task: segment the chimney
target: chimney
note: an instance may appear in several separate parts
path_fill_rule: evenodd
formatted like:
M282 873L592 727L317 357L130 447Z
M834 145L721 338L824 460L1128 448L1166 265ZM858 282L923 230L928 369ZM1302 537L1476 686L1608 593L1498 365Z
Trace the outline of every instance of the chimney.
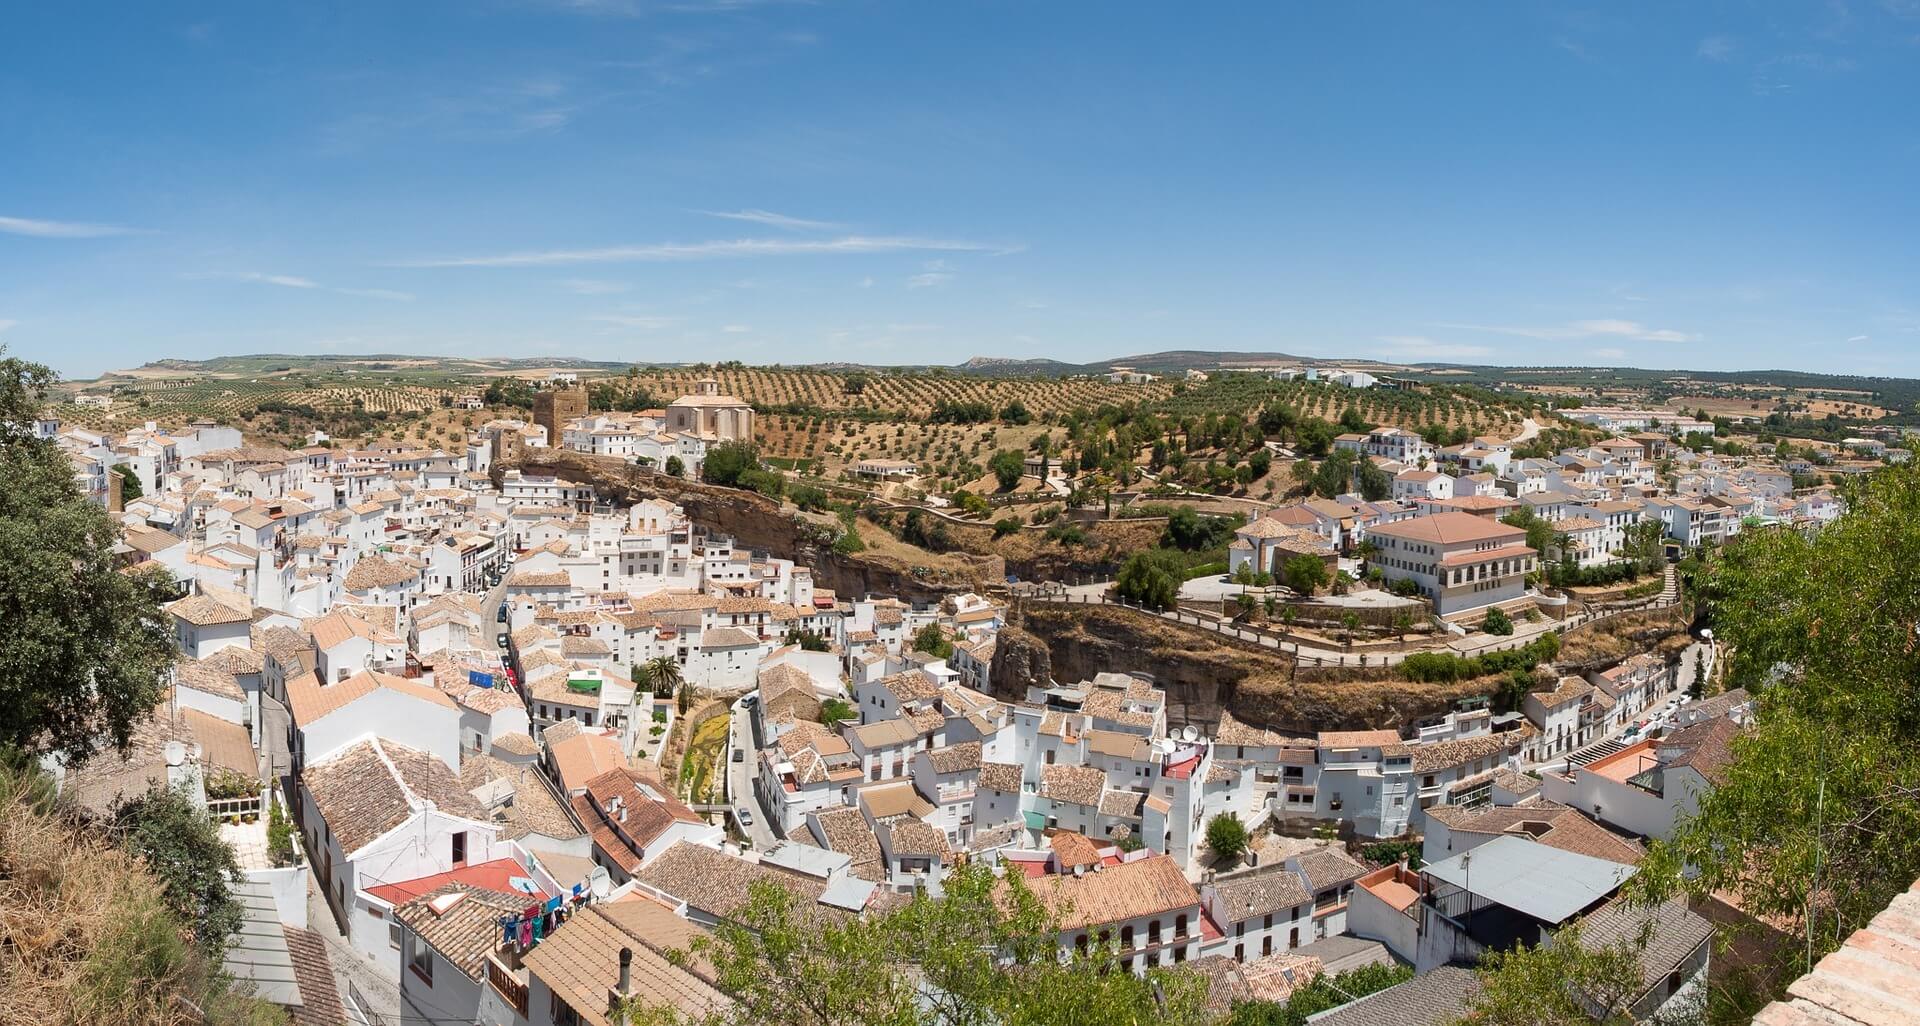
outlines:
M631 966L633 955L631 947L622 947L619 952L619 968L617 985L609 990L609 1011L617 1010L620 1006L631 994Z

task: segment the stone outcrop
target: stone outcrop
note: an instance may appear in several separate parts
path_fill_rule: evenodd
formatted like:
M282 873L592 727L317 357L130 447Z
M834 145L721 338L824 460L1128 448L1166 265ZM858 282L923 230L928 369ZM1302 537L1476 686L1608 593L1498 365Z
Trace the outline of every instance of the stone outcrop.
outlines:
M1486 694L1497 679L1446 684L1422 684L1393 679L1383 669L1302 669L1286 657L1232 645L1209 633L1115 606L1073 606L1027 603L1018 610L1018 628L1025 639L1014 645L1044 644L1054 680L1065 683L1085 680L1102 671L1144 672L1167 692L1169 722L1213 729L1224 709L1243 721L1291 732L1388 727L1405 730L1417 719L1447 711L1458 698ZM1024 698L1024 685L1014 691L1012 670L1001 676L997 650L993 684L997 698ZM1036 657L1019 656L1028 668L1042 665Z
M1014 698L1024 698L1028 686L1047 684L1053 677L1051 654L1046 642L1018 626L1007 624L998 632L989 673L992 688L996 694Z

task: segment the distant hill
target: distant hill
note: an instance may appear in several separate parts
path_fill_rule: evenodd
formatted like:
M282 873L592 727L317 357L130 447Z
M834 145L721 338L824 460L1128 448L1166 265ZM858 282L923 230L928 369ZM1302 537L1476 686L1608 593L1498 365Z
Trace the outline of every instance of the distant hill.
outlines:
M1368 359L1333 359L1306 357L1280 352L1248 352L1193 350L1172 350L1121 357L1081 364L1076 364L1043 358L975 357L955 367L959 372L983 376L1067 376L1079 374L1102 374L1123 366L1151 373L1178 374L1189 370L1216 371L1264 369L1279 366L1334 366L1394 370L1402 366Z

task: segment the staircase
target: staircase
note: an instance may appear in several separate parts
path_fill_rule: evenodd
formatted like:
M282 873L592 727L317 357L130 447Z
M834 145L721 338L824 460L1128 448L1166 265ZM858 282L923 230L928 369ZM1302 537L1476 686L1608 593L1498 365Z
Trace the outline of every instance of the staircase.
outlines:
M1621 751L1628 747L1627 743L1615 738L1610 738L1588 746L1569 756L1568 759L1573 765L1584 766Z

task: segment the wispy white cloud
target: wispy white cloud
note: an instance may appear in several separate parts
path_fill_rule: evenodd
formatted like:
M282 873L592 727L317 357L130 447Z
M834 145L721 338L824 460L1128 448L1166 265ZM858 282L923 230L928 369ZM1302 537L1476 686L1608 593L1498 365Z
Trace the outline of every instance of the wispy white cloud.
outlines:
M1617 347L1606 347L1591 350L1589 355L1602 359L1624 359L1627 355L1625 350Z
M627 291L630 287L627 283L594 279L568 279L560 282L561 287L570 292L581 295L597 295L612 294Z
M712 217L759 224L788 230L805 231L838 230L845 226L838 223L794 217L760 209L750 208L737 211L698 210L694 212Z
M1863 334L1850 337L1846 340L1849 343L1865 342L1869 340L1870 336Z
M10 234L30 237L67 239L92 238L140 234L139 229L107 224L57 221L0 216L0 234Z
M632 329L649 331L658 330L672 326L680 322L681 318L673 316L604 314L590 316L585 319L590 321L609 324Z
M644 262L677 262L749 257L818 255L857 255L923 251L1008 253L1020 251L1020 246L999 246L967 241L893 236L846 236L830 239L754 239L720 240L695 243L664 243L583 249L532 251L504 254L396 261L388 266L428 268L549 266L590 263Z
M1737 48L1736 40L1723 35L1712 35L1701 40L1696 49L1696 56L1711 61L1724 63L1731 60Z
M864 276L857 284L858 288L869 289L873 287L875 283L875 279L871 276Z
M941 286L953 280L956 275L946 272L925 272L908 277L906 284L908 288L915 289Z
M270 285L287 288L324 291L342 295L397 301L411 301L416 297L409 293L387 289L330 287L307 277L251 271L210 271L184 273L181 277L193 280L217 280Z
M1492 348L1482 345L1453 343L1438 341L1424 336L1393 335L1379 337L1379 341L1387 345L1387 353L1397 358L1409 360L1445 360L1487 356L1492 353Z
M0 319L0 332L4 332L16 326L20 322L12 319Z
M1699 341L1703 335L1670 329L1648 327L1640 322L1620 319L1590 319L1569 322L1563 325L1538 327L1449 323L1440 326L1453 329L1487 332L1543 340L1564 340L1603 337L1614 337L1642 341L1677 343Z
M735 334L742 334L751 332L751 327L747 325L735 324L729 324L721 327L722 333Z

